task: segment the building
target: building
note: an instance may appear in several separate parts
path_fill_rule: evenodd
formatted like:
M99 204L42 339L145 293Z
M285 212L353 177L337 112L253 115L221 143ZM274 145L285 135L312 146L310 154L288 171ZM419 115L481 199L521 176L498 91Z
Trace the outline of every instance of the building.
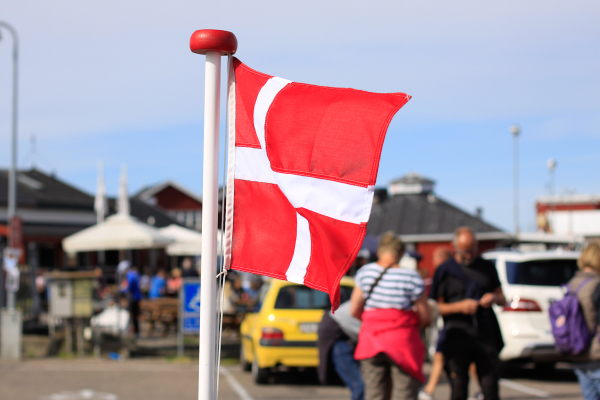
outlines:
M423 255L418 267L432 274L433 270L432 259L433 251L440 246L450 247L455 229L461 226L467 226L474 230L479 241L479 250L484 251L496 247L512 239L509 234L483 220L480 208L475 214L471 214L444 200L434 193L435 181L413 172L391 182L387 189L380 189L376 190L370 218L367 227L367 233L378 237L385 232L391 230L400 236L410 249Z
M581 236L587 239L600 239L600 195L578 194L563 194L559 195L549 195L536 198L536 211L538 231L543 232L551 233L555 235L570 235Z
M155 207L162 209L181 224L197 230L201 230L202 222L202 198L186 188L173 181L168 181L153 186L144 188L133 197Z
M45 268L64 267L67 263L66 256L62 250L62 239L96 223L96 215L94 211L94 197L59 179L53 174L49 175L37 169L17 171L17 214L23 222L22 233L23 249L26 249L23 262L28 263L31 257L35 257L38 265ZM169 215L160 209L135 198L130 198L130 214L142 221L158 227L163 227L177 222ZM8 185L8 170L0 170L0 247L6 246L8 233L7 221ZM80 254L79 265L94 265L97 261L94 254ZM106 263L116 265L118 258L117 252L106 252ZM109 215L117 211L114 199L109 199Z

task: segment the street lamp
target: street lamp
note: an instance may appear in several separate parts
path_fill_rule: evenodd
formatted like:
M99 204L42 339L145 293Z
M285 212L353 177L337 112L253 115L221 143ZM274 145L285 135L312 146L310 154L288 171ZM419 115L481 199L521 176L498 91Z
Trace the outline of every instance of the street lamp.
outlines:
M554 226L554 222L552 221L555 217L553 212L557 199L554 198L555 182L555 176L554 174L557 163L555 159L551 158L547 160L547 166L549 173L549 187L550 197L549 204L550 212L546 215L548 215L547 222L549 231L553 232Z
M8 23L0 21L0 27L3 27L10 32L13 38L13 80L12 103L12 135L11 158L11 165L9 175L8 202L7 224L9 227L9 246L14 246L13 227L12 221L16 214L16 168L17 146L17 104L18 60L18 42L16 30ZM14 306L14 298L10 297L9 300L12 309ZM0 299L0 307L5 299L4 298L3 293ZM1 281L0 286L4 287Z
M0 21L0 27L3 27L9 31L13 38L13 73L12 114L12 131L11 164L9 176L8 205L7 221L9 226L9 244L12 248L16 246L15 234L16 200L16 168L17 146L17 99L18 55L18 40L16 31L13 27L5 22ZM19 360L21 356L22 344L21 338L22 326L22 315L20 311L15 308L15 287L14 282L18 282L18 265L12 265L11 268L11 286L9 290L7 309L1 311L2 335L0 347L0 358ZM0 282L0 286L4 287L3 282ZM12 260L18 264L18 260ZM17 274L13 273L16 268ZM3 292L2 297L1 301L3 301Z
M554 173L557 163L555 159L551 158L547 160L547 166L549 173L549 187L550 195L554 195Z
M521 131L520 127L515 124L510 127L511 133L514 139L513 142L514 145L513 150L513 187L514 203L513 207L514 215L514 224L515 238L519 233L519 220L518 203L519 199L518 186L518 136L520 135Z

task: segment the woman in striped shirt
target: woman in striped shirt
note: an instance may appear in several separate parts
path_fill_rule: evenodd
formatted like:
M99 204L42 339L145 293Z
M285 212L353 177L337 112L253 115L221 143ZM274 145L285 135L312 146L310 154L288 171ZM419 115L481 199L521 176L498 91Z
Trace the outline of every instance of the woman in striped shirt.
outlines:
M425 351L418 329L431 323L425 294L423 281L417 272L399 267L399 262L404 252L404 245L394 233L388 232L382 236L378 249L378 261L364 266L355 275L355 287L351 297L351 314L363 321L355 354L355 358L361 362L361 368L365 385L365 400L416 400L419 387L424 381L422 369Z

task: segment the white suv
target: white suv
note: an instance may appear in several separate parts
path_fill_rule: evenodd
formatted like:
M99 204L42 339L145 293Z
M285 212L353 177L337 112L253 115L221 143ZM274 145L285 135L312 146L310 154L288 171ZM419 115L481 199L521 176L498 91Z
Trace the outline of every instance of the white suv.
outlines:
M548 312L551 302L562 298L564 294L561 286L569 281L577 270L578 252L556 250L552 251L524 252L502 249L498 249L483 253L482 257L495 263L504 294L507 300L506 307L495 306L495 311L500 325L505 345L499 356L502 361L532 361L537 364L550 365L564 358L555 349Z

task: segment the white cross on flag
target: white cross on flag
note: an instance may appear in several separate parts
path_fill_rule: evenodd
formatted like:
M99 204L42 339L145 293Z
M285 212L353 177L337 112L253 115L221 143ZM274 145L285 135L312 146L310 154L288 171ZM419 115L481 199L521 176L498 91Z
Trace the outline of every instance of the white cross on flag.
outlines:
M355 258L363 241L370 213L382 146L388 126L393 116L411 97L403 93L378 94L351 89L324 87L299 83L257 72L234 58L229 72L229 149L225 243L225 264L227 268L264 275L305 285L329 294L333 308L338 308L340 293L339 282Z

